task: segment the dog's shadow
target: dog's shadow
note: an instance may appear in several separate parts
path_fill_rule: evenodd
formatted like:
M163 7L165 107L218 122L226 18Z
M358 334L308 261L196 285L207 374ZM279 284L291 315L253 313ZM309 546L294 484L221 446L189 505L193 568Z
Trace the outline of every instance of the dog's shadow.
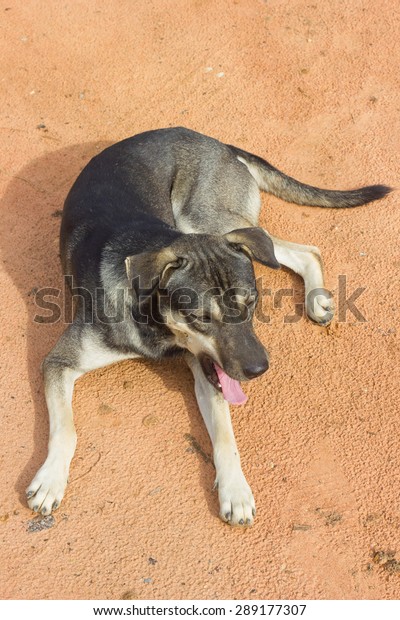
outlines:
M25 466L21 463L21 472L16 479L15 487L22 504L26 505L25 489L46 457L48 436L48 416L45 403L41 367L42 360L55 344L65 327L61 318L57 323L38 323L36 317L48 314L37 306L36 292L45 288L59 289L61 294L57 301L62 307L62 276L59 255L59 232L63 203L68 192L76 177L90 159L110 144L103 142L97 142L72 146L52 152L32 161L12 178L2 199L2 218L0 222L0 242L3 264L16 289L26 306L27 323L25 332L13 334L16 348L21 349L18 341L25 343L27 353L26 366L21 369L21 376L27 371L30 384L31 398L27 415L34 415L34 451ZM156 370L160 373L167 390L179 390L183 395L190 418L191 430L185 437L188 452L194 452L198 460L200 482L208 502L210 512L216 514L217 498L210 493L214 472L210 456L211 446L196 404L190 372L182 361L171 361L176 365L176 372L172 375L164 370L162 364L155 364ZM10 313L14 303L10 294Z

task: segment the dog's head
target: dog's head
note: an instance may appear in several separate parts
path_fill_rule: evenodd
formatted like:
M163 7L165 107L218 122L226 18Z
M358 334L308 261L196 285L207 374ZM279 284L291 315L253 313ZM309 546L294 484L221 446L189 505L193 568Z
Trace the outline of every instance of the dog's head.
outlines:
M161 320L175 336L177 345L188 350L198 358L208 381L225 395L225 399L238 403L241 399L239 381L245 381L261 375L268 369L268 354L254 332L252 321L258 297L252 259L274 269L280 266L275 257L271 238L260 228L244 228L221 236L201 234L184 234L170 245L156 252L148 252L126 258L126 269L142 313L151 316L151 320Z

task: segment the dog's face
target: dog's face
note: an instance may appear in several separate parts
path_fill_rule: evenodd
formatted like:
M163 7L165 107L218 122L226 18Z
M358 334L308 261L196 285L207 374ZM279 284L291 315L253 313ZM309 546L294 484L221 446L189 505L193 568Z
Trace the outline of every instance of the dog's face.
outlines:
M234 231L223 236L196 234L183 235L170 246L159 251L129 257L126 262L128 277L133 282L136 278L136 293L140 292L137 287L138 281L141 289L150 287L153 300L157 298L157 311L176 339L178 345L188 350L197 357L209 382L222 392L224 374L236 381L245 381L260 375L268 369L268 354L254 332L252 321L258 297L252 260L256 260L272 268L280 268L274 255L272 241L261 228L250 228Z

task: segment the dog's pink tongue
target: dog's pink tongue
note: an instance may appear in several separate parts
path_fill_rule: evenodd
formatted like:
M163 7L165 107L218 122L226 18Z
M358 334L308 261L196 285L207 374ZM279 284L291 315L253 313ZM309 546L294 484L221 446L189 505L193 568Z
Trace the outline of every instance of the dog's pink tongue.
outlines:
M242 390L239 382L235 380L230 377L216 364L214 364L222 390L224 398L231 404L239 405L243 404L247 401L247 397Z

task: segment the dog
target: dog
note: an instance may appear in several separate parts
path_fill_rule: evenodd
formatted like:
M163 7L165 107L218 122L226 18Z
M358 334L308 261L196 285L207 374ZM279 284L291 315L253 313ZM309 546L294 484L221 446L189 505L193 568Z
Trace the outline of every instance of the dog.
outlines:
M387 186L375 185L349 191L324 190L303 184L284 174L260 157L185 128L169 128L145 132L112 145L92 159L77 178L65 201L60 238L63 273L70 278L76 306L73 320L42 364L50 426L48 456L26 491L29 507L45 516L59 507L66 488L70 465L76 446L76 435L71 404L75 380L86 372L126 359L148 358L156 360L181 355L193 373L196 398L212 442L221 519L232 525L252 526L256 510L253 494L243 473L229 413L229 404L242 404L246 399L240 384L263 374L269 367L268 353L253 331L252 320L258 297L252 260L273 270L283 265L304 278L307 315L320 325L327 325L334 315L331 296L324 286L322 261L318 247L297 244L277 238L258 226L261 190L292 203L323 207L356 207L384 197L392 190Z

